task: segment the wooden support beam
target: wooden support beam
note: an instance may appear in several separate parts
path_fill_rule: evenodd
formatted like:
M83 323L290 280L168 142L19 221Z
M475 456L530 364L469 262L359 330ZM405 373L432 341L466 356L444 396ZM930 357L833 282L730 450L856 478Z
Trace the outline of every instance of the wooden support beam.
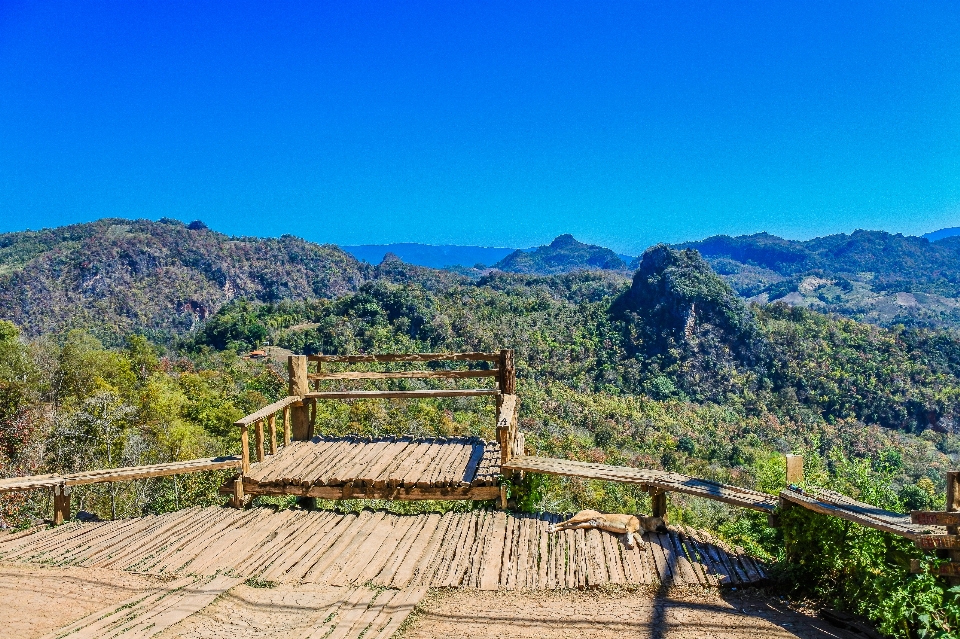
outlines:
M804 478L803 457L800 455L788 454L785 457L786 471L786 485L797 485L803 482Z
M71 488L63 484L53 487L53 508L54 506L53 521L54 525L60 525L71 518Z
M667 516L667 492L658 489L654 489L650 491L652 507L652 516L663 518L666 523Z
M298 396L302 399L310 392L307 368L307 357L302 355L291 355L288 359L289 381L289 395ZM308 406L301 402L291 406L291 415L292 423L291 427L293 440L302 441L309 439L309 423Z
M291 408L288 406L283 409L283 426L284 448L290 445L292 433L291 432Z

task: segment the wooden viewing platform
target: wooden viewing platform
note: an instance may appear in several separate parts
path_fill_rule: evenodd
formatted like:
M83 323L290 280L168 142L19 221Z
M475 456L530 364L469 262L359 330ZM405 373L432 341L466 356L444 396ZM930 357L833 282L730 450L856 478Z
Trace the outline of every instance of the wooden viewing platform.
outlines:
M243 506L250 495L290 495L309 498L346 499L455 500L505 500L499 481L502 462L512 455L523 453L523 436L517 430L517 403L513 351L505 350L495 353L439 353L338 356L329 355L289 356L289 396L235 422L241 433L241 473L221 488L221 492L232 494L234 505ZM451 397L492 397L496 402L496 442L470 437L430 438L397 437L365 438L354 436L330 438L320 434L324 426L317 423L317 402L331 400L446 398ZM320 384L331 381L347 381L441 379L459 380L493 378L495 388L383 390L320 390ZM479 363L486 368L373 371L324 371L324 364L393 363L422 363Z
M244 493L263 495L292 495L330 499L362 498L367 499L431 499L446 500L463 499L486 500L499 498L500 444L473 437L433 438L394 437L388 438L363 438L353 437L331 438L315 437L309 441L292 443L276 455L268 456L264 462L254 464L242 479Z
M371 585L384 588L461 587L488 590L536 590L595 587L610 584L643 584L655 586L733 586L758 582L766 577L765 568L756 560L688 527L674 527L667 532L645 534L643 547L628 549L620 536L597 530L568 530L550 535L547 527L567 517L554 514L516 514L486 510L443 514L399 515L369 510L348 514L320 511L196 507L162 515L104 522L72 523L19 536L0 536L0 561L105 568L174 577L214 577L218 575L283 583L314 583L341 586Z

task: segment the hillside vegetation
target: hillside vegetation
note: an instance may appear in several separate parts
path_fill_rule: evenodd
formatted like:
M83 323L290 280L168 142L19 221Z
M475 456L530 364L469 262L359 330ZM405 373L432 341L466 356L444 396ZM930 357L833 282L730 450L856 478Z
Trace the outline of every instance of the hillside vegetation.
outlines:
M521 425L531 453L597 462L670 470L776 493L784 486L783 452L802 453L809 481L896 511L943 507L944 477L960 456L960 336L948 329L868 324L797 305L749 303L698 251L658 245L643 253L630 280L622 271L595 269L546 276L498 271L465 275L410 265L389 257L376 267L359 263L333 247L321 247L288 237L272 240L235 239L177 224L105 222L4 238L3 312L0 327L0 468L5 476L143 464L238 452L239 440L232 421L287 393L284 360L251 361L240 356L264 345L297 353L337 353L516 350ZM881 620L888 632L907 637L924 623L945 625L928 610L946 610L944 586L929 576L913 579L902 566L918 552L887 536L787 518L785 529L769 529L765 517L713 502L672 494L670 518L715 532L771 561L797 552L796 538L806 530L827 530L817 555L803 560L810 572L793 576L809 593ZM321 402L318 421L328 434L494 435L494 407L484 397L398 401ZM222 474L209 474L77 488L76 506L104 518L167 511L189 504L217 503ZM634 486L532 475L508 488L521 509L560 512L588 508L610 511L649 511L649 497ZM49 511L48 495L38 493L2 498L0 517L9 524L26 524ZM888 612L881 603L911 591L928 607ZM421 388L456 382L399 379L383 382L395 388ZM175 312L178 287L207 310ZM363 388L365 383L343 381L331 384Z

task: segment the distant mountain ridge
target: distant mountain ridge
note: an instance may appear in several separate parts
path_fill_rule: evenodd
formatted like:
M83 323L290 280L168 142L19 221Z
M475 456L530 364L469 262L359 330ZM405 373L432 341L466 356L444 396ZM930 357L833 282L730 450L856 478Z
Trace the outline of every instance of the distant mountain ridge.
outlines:
M758 302L780 301L828 312L836 312L863 321L884 325L900 323L911 325L946 325L960 327L960 237L949 236L934 242L922 237L858 230L851 234L839 234L802 241L787 240L765 233L734 237L720 235L678 246L697 250L742 296Z
M559 236L549 244L530 251L517 250L495 264L494 268L507 272L544 275L564 273L576 270L611 270L624 271L628 268L626 262L610 249L577 241L571 234L565 234Z
M480 264L487 266L494 264L518 249L509 248L450 245L432 245L416 243L395 243L379 245L340 245L341 249L358 259L373 264L379 264L388 253L395 255L406 263L433 268L444 268L454 266L470 267Z

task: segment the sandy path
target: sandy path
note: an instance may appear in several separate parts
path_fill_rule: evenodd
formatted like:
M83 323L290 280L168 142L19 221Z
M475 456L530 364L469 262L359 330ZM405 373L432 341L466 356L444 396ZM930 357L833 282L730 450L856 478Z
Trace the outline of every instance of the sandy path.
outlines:
M49 567L33 565L0 563L0 608L3 612L0 636L12 639L35 639L84 617L89 614L148 591L161 582L152 578L113 570L67 567Z
M421 603L420 612L410 619L403 639L423 639L441 637L448 639L472 639L515 638L550 639L646 638L655 639L784 638L821 639L856 636L837 629L822 620L791 610L781 602L755 594L701 592L657 598L642 592L562 592L514 593L449 590L433 594Z
M256 588L241 584L223 595L212 604L156 636L156 639L254 639L280 637L288 637L296 629L309 627L312 621L324 616L324 612L336 598L341 589L324 585L306 584L273 588Z

